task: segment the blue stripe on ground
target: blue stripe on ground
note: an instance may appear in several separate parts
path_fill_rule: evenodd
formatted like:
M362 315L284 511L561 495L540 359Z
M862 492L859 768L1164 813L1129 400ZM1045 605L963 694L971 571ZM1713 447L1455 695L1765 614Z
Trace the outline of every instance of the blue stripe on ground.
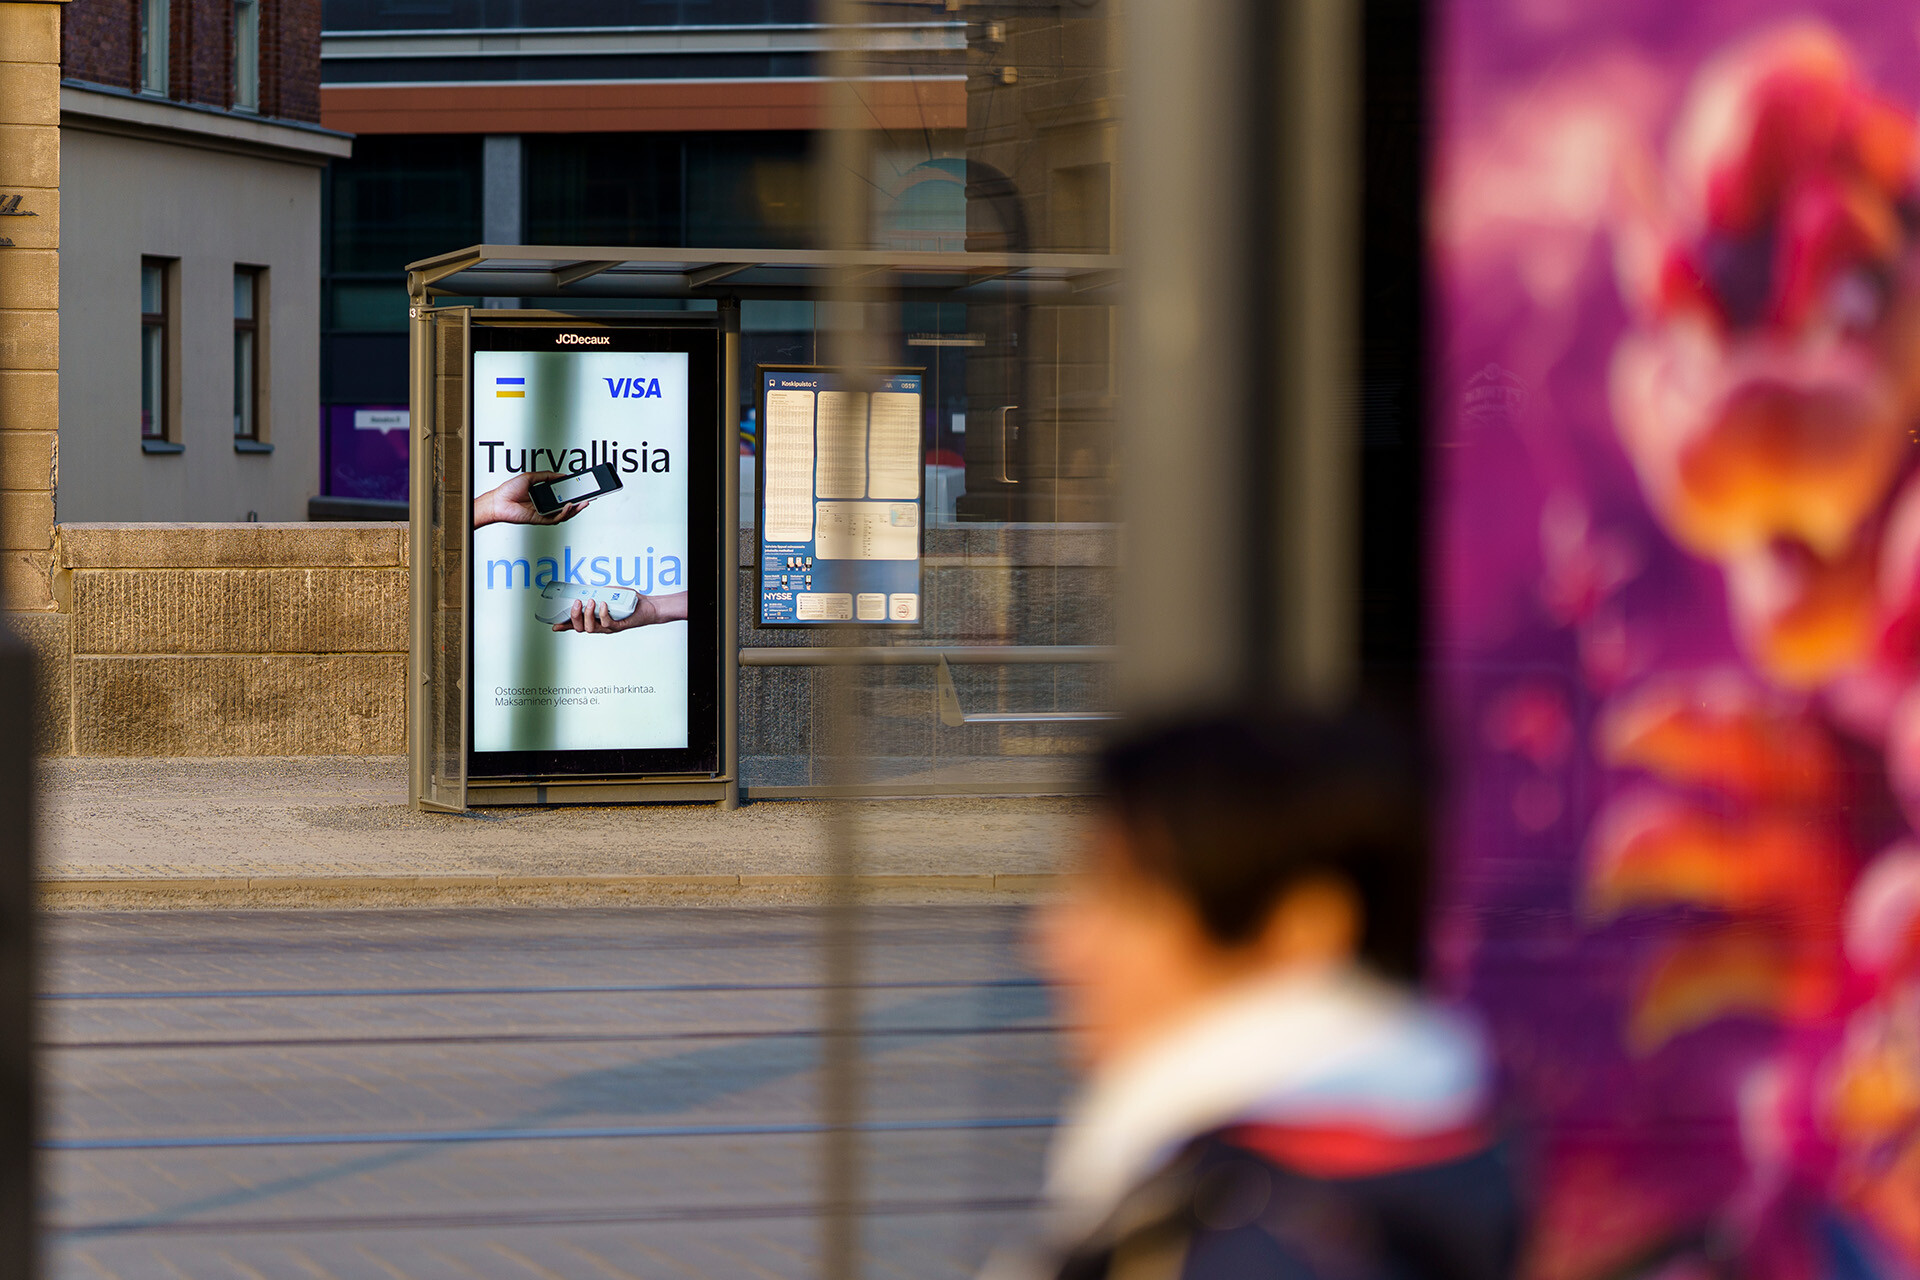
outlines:
M593 1139L634 1139L820 1135L835 1128L817 1121L785 1124L722 1124L674 1126L621 1126L538 1128L503 1128L342 1133L204 1135L49 1139L36 1144L42 1149L58 1151L98 1151L491 1142ZM1058 1122L1052 1117L977 1117L942 1120L869 1121L851 1126L854 1131L873 1134L989 1130L1050 1129Z
M829 983L671 983L645 984L475 987L260 989L97 991L39 993L37 998L52 1001L128 1001L218 999L350 998L531 995L765 992L826 990ZM854 984L861 990L902 990L1028 988L1044 985L1037 978L966 981L907 981Z

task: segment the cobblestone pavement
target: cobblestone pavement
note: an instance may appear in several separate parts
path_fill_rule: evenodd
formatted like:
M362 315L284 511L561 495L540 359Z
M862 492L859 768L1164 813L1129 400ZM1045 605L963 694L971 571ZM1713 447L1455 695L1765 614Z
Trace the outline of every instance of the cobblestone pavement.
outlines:
M711 806L640 806L478 810L468 816L416 812L407 806L404 761L398 758L322 757L221 759L52 759L41 762L41 875L52 878L318 875L357 876L488 874L815 875L823 866L821 804L770 800L725 813ZM879 874L1030 874L1056 872L1086 810L1086 801L1058 799L937 799L854 803L863 829L867 870Z
M813 1273L818 1132L819 914L806 908L63 912L48 916L42 1020L50 1276L214 1280L485 1277L810 1277ZM869 909L863 963L867 1274L878 1277L969 1276L994 1243L1028 1229L1044 1144L1064 1086L1047 997L1024 967L1016 907L881 907Z

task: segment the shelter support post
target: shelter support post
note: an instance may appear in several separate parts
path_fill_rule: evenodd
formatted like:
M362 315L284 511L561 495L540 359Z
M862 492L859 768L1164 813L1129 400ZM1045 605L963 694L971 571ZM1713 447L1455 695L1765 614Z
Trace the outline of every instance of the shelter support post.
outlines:
M726 783L720 808L731 811L740 804L739 718L738 703L739 602L740 478L740 307L736 300L725 300L720 307L723 335L721 464L718 470L723 488L720 575L721 632L722 768Z
M430 358L431 320L423 287L412 277L409 316L409 370L411 407L409 466L409 653L406 714L408 730L410 806L419 807L427 795L432 712L428 679L433 612L432 575L428 572L433 495L431 420L432 371Z
M1122 697L1132 712L1275 700L1330 703L1351 695L1358 674L1357 439L1354 382L1358 272L1353 165L1359 55L1356 5L1347 0L1189 0L1127 6L1128 48L1153 54L1131 59L1122 169L1127 284L1120 432L1120 511L1130 535L1119 595Z

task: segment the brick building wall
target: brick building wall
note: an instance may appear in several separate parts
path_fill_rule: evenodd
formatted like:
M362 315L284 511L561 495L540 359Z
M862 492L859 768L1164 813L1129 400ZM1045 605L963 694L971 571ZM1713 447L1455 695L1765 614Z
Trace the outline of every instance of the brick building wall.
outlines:
M267 0L262 16L262 108L277 117L317 123L320 117L319 77L322 21L320 0Z
M79 0L68 5L62 26L62 74L67 77L128 89L134 88L137 82L138 34L135 0Z
M263 116L316 123L319 119L320 0L261 0L260 109ZM170 0L169 96L177 100L225 108L232 107L233 0ZM139 0L71 0L62 29L62 74L67 78L133 91L139 89Z
M177 100L224 107L231 105L230 4L222 0L172 0L169 11L172 28L171 37L169 96Z

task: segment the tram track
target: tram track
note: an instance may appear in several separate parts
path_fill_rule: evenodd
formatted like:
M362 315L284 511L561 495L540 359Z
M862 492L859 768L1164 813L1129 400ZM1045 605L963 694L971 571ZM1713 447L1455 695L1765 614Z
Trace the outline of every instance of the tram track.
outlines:
M35 1144L43 1150L79 1152L145 1151L287 1147L414 1145L626 1139L665 1139L817 1136L833 1127L816 1121L731 1124L565 1126L550 1127L506 1126L472 1129L290 1133L143 1135L90 1138L46 1138ZM1058 1122L1053 1116L964 1117L862 1121L850 1126L853 1131L868 1135L1053 1128Z
M824 998L849 989L863 996L867 1110L856 1126L872 1163L872 1196L857 1207L881 1252L939 1250L970 1268L989 1240L1017 1231L1036 1209L1041 1154L1061 1107L1054 1043L1064 1030L1019 952L1021 935L1006 908L917 910L874 922L857 982L825 982L812 913L715 910L583 914L575 910L71 916L51 928L37 1048L49 1077L50 1125L39 1145L56 1206L47 1229L54 1276L228 1274L235 1258L268 1275L309 1257L348 1271L372 1258L406 1275L445 1253L490 1276L500 1249L555 1261L589 1238L611 1258L672 1256L697 1269L732 1250L802 1250L817 1218L815 1146L834 1130L815 1109Z
M131 1001L410 998L630 994L749 994L822 992L839 988L834 984L810 982L770 983L708 983L593 984L388 988L373 987L299 988L156 989L121 991L46 991L35 994L42 1001ZM950 990L1039 987L1045 985L1033 977L965 980L899 980L849 984L852 990Z
M670 1032L602 1033L587 1032L527 1033L486 1033L392 1036L314 1037L92 1041L40 1041L35 1047L50 1051L140 1051L284 1049L291 1048L352 1048L422 1046L537 1044L573 1045L592 1044L635 1044L712 1041L821 1038L829 1033L819 1028L702 1030ZM956 1037L1006 1035L1056 1035L1064 1029L1057 1025L1008 1024L975 1026L863 1027L861 1037Z
M688 1224L813 1218L821 1208L815 1201L738 1204L684 1204L651 1207L611 1206L534 1210L516 1209L469 1213L369 1214L314 1217L104 1221L97 1223L55 1223L46 1228L52 1236L79 1240L128 1235L207 1236L227 1237L248 1235L348 1231L357 1232ZM864 1201L858 1208L859 1216L876 1218L932 1215L1026 1213L1038 1206L1036 1198L1009 1196Z

